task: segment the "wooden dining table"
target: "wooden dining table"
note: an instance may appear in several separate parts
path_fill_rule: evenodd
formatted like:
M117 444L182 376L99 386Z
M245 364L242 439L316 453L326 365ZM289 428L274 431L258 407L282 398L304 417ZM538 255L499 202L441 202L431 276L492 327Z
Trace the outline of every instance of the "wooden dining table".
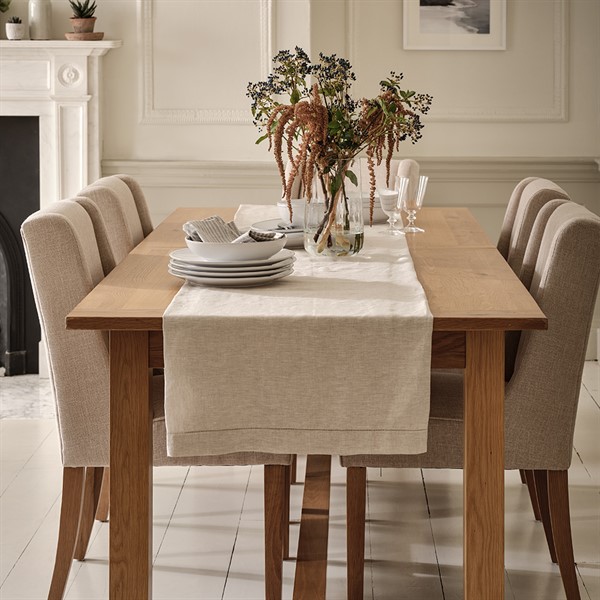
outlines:
M416 272L424 289L433 317L431 368L464 368L464 598L468 600L504 600L504 337L507 330L547 329L545 316L471 214L466 208L423 208L417 219L426 232L407 236ZM216 214L232 219L235 208L181 208L174 211L138 246L67 316L66 328L109 331L110 365L110 499L109 584L111 600L149 599L152 595L152 410L149 386L149 369L163 367L163 314L183 282L166 271L171 250L184 246L183 222ZM300 584L294 598L319 599L306 593Z

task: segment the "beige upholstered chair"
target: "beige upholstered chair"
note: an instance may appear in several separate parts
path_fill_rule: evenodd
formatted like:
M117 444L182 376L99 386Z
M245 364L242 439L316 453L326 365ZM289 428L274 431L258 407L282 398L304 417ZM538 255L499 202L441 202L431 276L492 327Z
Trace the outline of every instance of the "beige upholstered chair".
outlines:
M548 331L524 331L520 340L514 373L505 390L505 468L534 471L540 510L553 561L558 562L568 600L580 599L574 564L570 526L567 471L571 463L573 435L585 353L600 276L600 218L579 205L569 202L555 208L547 220L530 286L530 292L548 318ZM428 452L420 455L363 455L342 457L342 464L348 468L348 497L355 500L352 511L348 515L348 538L355 542L348 550L348 572L349 599L362 598L364 557L364 547L355 540L364 541L364 499L366 482L365 467L463 468L463 430L462 373L435 373L432 379Z
M153 230L148 206L142 190L138 183L128 175L121 174L102 178L83 189L75 200L85 208L93 222L104 275L108 275L112 270L127 254L138 243ZM98 505L96 518L104 522L108 520L109 502L109 471L100 467L97 474L88 468L87 475L90 483L86 483L84 503L87 507L91 503L90 494L98 494L97 488L90 482L102 479L100 497L93 502ZM75 557L82 560L85 556L78 552ZM87 528L80 528L80 535L87 530ZM82 547L84 542L80 541L77 546Z
M59 535L54 571L48 598L53 600L62 598L73 557L84 557L90 533L78 536L78 530L91 529L100 487L100 471L96 469L86 474L87 469L107 466L109 459L109 377L107 335L96 331L74 331L65 329L65 317L93 288L104 276L92 223L86 211L75 202L61 200L33 214L22 225L22 234L37 307L48 350L51 380L56 404L63 465L63 488ZM268 595L281 589L281 565L272 557L282 557L284 540L285 499L290 487L274 485L275 479L289 477L290 456L248 453L222 456L174 459L167 456L163 403L163 382L161 377L155 377L152 384L154 415L154 465L222 465L265 464L265 496L269 488L269 502L265 504L265 521L274 525L267 530L274 533L265 541L273 569L269 570L266 580ZM92 488L85 501L82 505L84 487Z
M568 194L561 188L550 180L538 178L526 185L523 189L516 211L510 237L506 259L514 272L520 277L524 256L532 229L538 213L542 207L550 201L558 199L569 200Z
M121 179L129 188L134 200L142 228L143 234L145 238L153 230L153 226L148 205L145 196L139 183L135 179L128 175L124 174L118 174L113 177ZM108 177L104 179L111 179Z
M504 217L497 245L497 248L501 255L506 259L508 255L509 244L516 214L523 190L530 183L536 180L536 177L528 177L518 183L511 194Z

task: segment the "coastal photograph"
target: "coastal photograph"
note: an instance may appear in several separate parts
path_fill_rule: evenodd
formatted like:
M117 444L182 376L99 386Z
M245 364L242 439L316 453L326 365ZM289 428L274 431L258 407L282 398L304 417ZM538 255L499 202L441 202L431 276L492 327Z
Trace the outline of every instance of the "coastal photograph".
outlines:
M427 34L490 34L490 0L420 0L419 11L419 23L420 33Z

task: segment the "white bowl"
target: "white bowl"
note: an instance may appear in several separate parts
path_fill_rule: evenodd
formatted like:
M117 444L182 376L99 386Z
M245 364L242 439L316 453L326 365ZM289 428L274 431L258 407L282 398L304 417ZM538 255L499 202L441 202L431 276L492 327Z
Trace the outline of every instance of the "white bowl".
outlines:
M306 201L305 199L291 199L292 213L292 219L290 223L289 209L286 201L279 201L277 204L281 218L286 224L290 224L296 227L304 227L304 216Z
M274 240L251 243L240 243L236 244L228 243L207 243L194 241L186 238L186 243L191 252L205 260L217 262L253 260L262 260L267 259L274 255L284 247L287 238L284 234L282 237Z

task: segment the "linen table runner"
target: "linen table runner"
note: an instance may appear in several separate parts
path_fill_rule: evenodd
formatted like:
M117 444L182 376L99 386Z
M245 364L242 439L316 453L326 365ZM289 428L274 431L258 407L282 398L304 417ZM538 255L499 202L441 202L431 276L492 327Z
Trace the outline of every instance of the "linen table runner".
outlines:
M367 228L364 249L356 256L335 260L311 257L302 250L297 251L293 274L277 284L247 288L212 288L184 284L165 312L163 324L166 390L165 407L169 455L175 456L224 454L243 451L309 454L413 454L426 452L429 399L431 343L433 321L422 286L418 282L404 236L389 237L378 234L384 227ZM270 218L272 207L241 207L235 221L241 229L246 218Z

